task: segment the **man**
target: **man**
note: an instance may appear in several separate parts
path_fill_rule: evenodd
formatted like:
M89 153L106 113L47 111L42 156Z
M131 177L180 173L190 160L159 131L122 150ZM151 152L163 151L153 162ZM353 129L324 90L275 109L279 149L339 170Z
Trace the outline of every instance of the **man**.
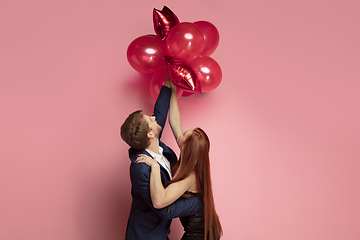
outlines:
M153 158L156 157L160 165L161 173L161 179L164 186L171 180L171 174L170 165L175 163L177 159L176 155L173 150L160 141L163 129L165 125L169 107L171 94L172 93L170 79L166 78L165 84L161 89L157 100L154 107L153 116L149 116L142 113L142 111L137 111L130 114L121 127L121 138L131 147L129 150L129 156L131 161L130 170L132 202L125 238L127 240L167 240L171 221L171 219L184 216L192 215L203 210L203 200L199 197L178 200L166 208L160 209L155 209L152 204L150 194L150 167L143 163L137 164L135 161L139 154L145 154Z

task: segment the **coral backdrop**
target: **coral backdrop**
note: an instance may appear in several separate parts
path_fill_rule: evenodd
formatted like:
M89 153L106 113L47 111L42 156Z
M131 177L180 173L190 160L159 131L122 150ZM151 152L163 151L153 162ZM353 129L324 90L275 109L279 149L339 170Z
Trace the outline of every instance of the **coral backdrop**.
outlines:
M165 4L176 13L181 22L209 21L219 29L220 43L213 56L222 68L223 76L220 86L211 92L179 98L184 129L201 126L210 136L213 189L216 206L224 231L223 240L272 240L356 240L360 239L360 175L360 96L359 1L284 0L258 1L213 0L153 1L144 0L124 1L117 0L89 1L79 0L47 1L4 0L0 4L0 122L0 239L53 240L108 240L123 239L131 203L127 151L127 147L119 137L119 126L130 112L141 109L150 114L154 102L147 87L152 76L135 72L126 60L126 50L130 42L140 35L153 34L152 15L153 8L161 9ZM172 239L179 239L182 233L179 221L175 219L171 234ZM167 125L162 139L178 151Z

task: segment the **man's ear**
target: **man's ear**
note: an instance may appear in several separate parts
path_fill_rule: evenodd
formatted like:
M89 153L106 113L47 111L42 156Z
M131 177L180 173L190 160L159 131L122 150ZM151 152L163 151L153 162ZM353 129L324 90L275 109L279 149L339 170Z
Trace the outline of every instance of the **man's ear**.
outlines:
M155 136L154 132L155 131L151 130L147 133L147 137L150 139L154 138Z

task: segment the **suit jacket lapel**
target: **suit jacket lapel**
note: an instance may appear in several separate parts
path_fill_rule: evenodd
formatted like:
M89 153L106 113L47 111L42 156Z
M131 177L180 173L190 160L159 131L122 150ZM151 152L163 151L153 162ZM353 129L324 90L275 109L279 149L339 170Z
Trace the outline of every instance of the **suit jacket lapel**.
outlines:
M131 148L129 150L129 157L132 162L132 163L136 164L135 161L136 160L138 155L143 154L148 155L146 156L152 157L149 152L144 149L143 150L139 150ZM161 175L161 179L164 186L170 179L169 173L167 171L160 163ZM165 155L163 151L164 156L165 156L167 157L171 165L171 162L169 158L166 155L167 155L169 155L168 151ZM162 145L163 149L166 149L163 147ZM167 148L166 144L165 147ZM173 157L172 158L173 160ZM175 160L176 162L176 159Z

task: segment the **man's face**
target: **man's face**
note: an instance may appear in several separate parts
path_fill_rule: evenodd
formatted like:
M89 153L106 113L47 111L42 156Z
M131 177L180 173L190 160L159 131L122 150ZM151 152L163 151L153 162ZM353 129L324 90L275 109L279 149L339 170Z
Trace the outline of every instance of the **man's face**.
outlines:
M145 120L149 125L149 128L153 131L154 131L155 136L157 136L158 137L162 129L163 128L159 125L158 124L156 120L155 116L151 116L147 115L144 114L143 116Z

